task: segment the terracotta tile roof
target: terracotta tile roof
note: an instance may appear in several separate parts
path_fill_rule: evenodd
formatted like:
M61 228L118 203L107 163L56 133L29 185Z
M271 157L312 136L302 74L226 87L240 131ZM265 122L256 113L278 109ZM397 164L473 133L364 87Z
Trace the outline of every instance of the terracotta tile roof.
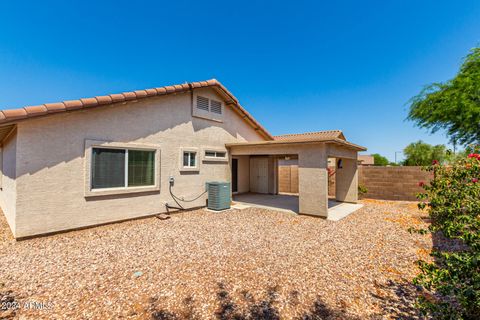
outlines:
M289 134L274 136L274 140L283 141L315 141L325 139L337 139L346 140L345 136L343 135L342 131L338 130L331 130L327 131L312 132L293 134Z
M321 143L342 145L342 146L358 151L364 151L368 150L365 147L352 143L341 138L333 138L325 136L324 137L310 138L305 139L285 140L276 139L269 141L253 141L247 142L229 143L225 145L228 147L238 147L257 146L261 147L261 146L284 145L304 144Z
M261 125L240 105L238 101L220 82L215 79L210 80L181 84L122 93L75 100L66 101L55 103L49 103L36 106L29 106L17 109L0 110L0 126L14 123L19 121L57 113L82 109L86 109L123 102L176 93L186 92L198 88L211 87L218 93L225 98L227 105L231 105L236 112L250 125L263 136L268 140L273 140L273 138L267 130Z

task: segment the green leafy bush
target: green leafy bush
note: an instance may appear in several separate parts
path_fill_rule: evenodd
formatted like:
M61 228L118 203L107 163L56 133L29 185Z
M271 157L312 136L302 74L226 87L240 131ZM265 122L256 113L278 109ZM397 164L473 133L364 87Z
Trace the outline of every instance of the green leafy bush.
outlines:
M368 192L368 189L363 185L358 185L358 194L361 198L362 197Z
M430 228L434 242L434 249L431 254L434 259L433 263L422 261L418 261L421 272L414 280L415 284L420 285L424 290L419 301L419 305L424 313L428 314L436 319L479 319L480 314L480 170L480 154L473 153L447 167L435 162L425 169L434 172L434 179L428 184L419 182L426 192L417 195L422 202L418 205L421 209L426 208L432 221ZM455 246L435 246L435 242L442 236Z

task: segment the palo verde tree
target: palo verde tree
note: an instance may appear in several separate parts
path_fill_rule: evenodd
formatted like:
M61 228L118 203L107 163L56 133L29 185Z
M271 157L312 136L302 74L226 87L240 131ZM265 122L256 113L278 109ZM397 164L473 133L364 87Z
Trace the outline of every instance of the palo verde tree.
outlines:
M411 99L410 109L408 119L413 121L420 127L429 129L432 133L442 129L446 130L447 134L453 143L458 143L463 145L474 144L480 144L480 46L471 50L465 59L457 75L452 79L443 83L435 83L428 86L418 95Z

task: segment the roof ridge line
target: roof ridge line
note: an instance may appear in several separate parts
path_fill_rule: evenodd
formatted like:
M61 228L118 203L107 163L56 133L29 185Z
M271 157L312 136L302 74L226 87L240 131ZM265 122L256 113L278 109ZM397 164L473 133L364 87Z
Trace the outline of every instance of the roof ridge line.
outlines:
M283 136L298 135L316 134L317 133L335 132L342 132L342 130L338 130L337 129L333 130L325 130L315 131L300 133L293 133L287 134L275 135L275 137Z
M224 99L229 100L234 103L234 108L246 117L254 129L260 131L263 137L267 139L273 140L273 136L246 110L241 106L237 98L225 87L216 78L194 82L189 82L182 84L177 84L160 87L115 93L71 100L35 105L25 106L14 109L0 109L0 125L36 117L45 116L54 113L65 112L80 109L88 109L99 106L102 106L152 97L184 92L199 88L214 87L219 87Z

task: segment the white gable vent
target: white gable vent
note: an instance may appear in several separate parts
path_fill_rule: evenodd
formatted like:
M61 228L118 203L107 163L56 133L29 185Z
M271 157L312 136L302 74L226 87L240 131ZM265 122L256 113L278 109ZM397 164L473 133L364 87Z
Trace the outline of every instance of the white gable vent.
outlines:
M207 111L208 113L209 109L209 99L201 96L197 96L197 108L201 110Z
M222 103L218 101L214 100L210 100L210 111L214 113L221 114L222 112Z

